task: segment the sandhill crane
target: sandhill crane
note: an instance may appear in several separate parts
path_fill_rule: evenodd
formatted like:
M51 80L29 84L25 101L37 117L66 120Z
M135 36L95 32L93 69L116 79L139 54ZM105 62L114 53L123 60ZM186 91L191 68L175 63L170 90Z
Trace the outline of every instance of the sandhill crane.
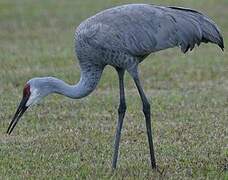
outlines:
M224 48L223 39L219 29L215 23L210 18L195 10L178 7L168 7L144 4L128 4L105 10L93 16L82 22L76 30L75 35L75 49L81 69L81 77L79 82L75 85L70 85L59 79L52 77L40 77L29 80L24 87L22 99L6 133L10 134L21 117L30 105L35 104L37 101L51 93L57 93L75 99L83 98L91 93L97 85L102 74L103 69L106 65L110 65L114 67L118 73L119 81L120 101L118 111L118 119L115 137L114 148L114 152L112 164L112 168L116 169L122 127L126 109L124 86L124 75L126 70L130 74L134 81L142 101L143 112L145 117L147 133L149 145L151 164L152 168L156 169L156 164L153 145L151 127L151 118L150 105L141 85L138 73L138 64L142 62L149 54L161 50L177 46L181 47L183 53L193 49L195 44L200 45L201 41L205 43L209 42L217 44L223 50Z

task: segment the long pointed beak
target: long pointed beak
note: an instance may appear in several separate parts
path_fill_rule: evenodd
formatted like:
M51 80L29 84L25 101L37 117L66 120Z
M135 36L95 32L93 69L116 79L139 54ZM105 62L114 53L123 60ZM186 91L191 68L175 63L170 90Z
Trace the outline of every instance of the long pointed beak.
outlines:
M29 97L23 97L20 103L14 116L11 122L10 123L9 128L8 126L7 133L10 134L11 134L11 133L15 127L19 120L27 109L28 107L26 106L27 100L28 102Z

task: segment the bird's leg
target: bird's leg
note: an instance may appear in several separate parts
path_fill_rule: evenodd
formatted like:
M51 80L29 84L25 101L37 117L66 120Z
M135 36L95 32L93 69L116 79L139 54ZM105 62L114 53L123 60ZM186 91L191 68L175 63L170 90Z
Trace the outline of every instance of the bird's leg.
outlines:
M129 72L132 76L136 85L141 98L143 107L143 111L145 118L146 122L146 126L148 139L150 152L151 161L151 165L154 170L156 167L156 163L154 151L152 136L151 125L151 118L150 105L145 94L141 85L140 80L138 74L137 67L130 71Z
M118 72L119 82L120 98L120 102L118 110L118 120L116 130L115 138L114 151L112 164L112 168L115 169L116 167L118 156L119 146L121 134L121 131L126 110L125 96L124 87L124 75L125 71L124 69L116 68L117 72Z

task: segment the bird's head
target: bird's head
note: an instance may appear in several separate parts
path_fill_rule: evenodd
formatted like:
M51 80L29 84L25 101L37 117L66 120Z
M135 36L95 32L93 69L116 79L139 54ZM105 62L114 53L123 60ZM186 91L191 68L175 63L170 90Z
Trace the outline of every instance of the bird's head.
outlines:
M8 128L7 133L10 134L13 130L19 120L28 108L29 107L34 104L35 104L45 96L49 94L50 93L49 86L47 79L48 78L33 78L26 83L23 90L23 95L20 103L12 120Z

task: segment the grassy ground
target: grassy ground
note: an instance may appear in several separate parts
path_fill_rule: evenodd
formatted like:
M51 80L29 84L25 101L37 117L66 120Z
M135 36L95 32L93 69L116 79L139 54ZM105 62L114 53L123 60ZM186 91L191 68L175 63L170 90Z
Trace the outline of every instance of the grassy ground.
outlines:
M91 95L81 100L71 100L60 96L54 95L47 98L40 104L30 109L19 123L17 127L11 136L6 135L6 129L20 99L24 83L29 79L35 76L55 76L71 83L77 82L80 74L77 62L75 63L73 51L73 35L75 27L84 19L105 8L124 3L119 0L85 0L49 1L23 0L0 0L0 159L0 179L40 178L38 179L70 177L94 179L153 179L157 178L172 179L228 179L228 152L227 148L228 142L228 56L227 52L222 53L215 45L204 45L192 52L184 55L177 49L172 49L152 55L141 65L141 75L145 89L152 105L153 129L156 155L159 168L163 170L162 174L154 172L150 168L147 139L145 129L145 123L141 111L141 104L136 90L130 77L126 76L126 88L128 109L123 129L118 167L117 171L111 172L112 149L116 122L118 102L118 89L117 76L113 68L106 68L98 87ZM200 10L212 17L218 24L223 32L225 40L228 35L228 0L196 0L142 1L138 0L133 2L143 2L160 4L185 6Z

